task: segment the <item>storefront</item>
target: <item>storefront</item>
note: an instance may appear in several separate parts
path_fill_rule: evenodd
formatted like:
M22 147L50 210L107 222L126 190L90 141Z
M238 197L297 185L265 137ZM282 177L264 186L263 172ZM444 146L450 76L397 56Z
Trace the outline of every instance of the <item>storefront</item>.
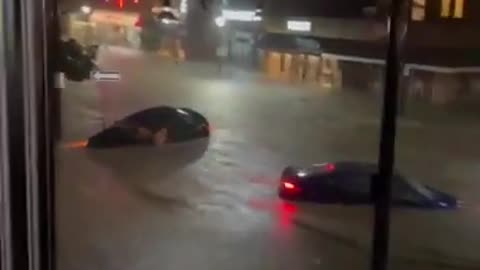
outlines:
M260 62L262 63L261 68L268 78L285 81L300 82L318 82L320 79L320 75L322 68L320 45L316 40L307 38L292 38L291 36L276 34L264 34L257 42L256 47L262 52Z
M377 80L379 75L378 68L378 62L381 57L382 49L371 49L374 45L369 43L316 38L312 37L268 33L261 37L258 42L257 47L264 52L262 61L263 63L262 69L269 78L287 81L318 84L320 88L328 89L353 88L365 88L370 86L372 80ZM348 55L360 55L366 56L364 57L351 57ZM370 78L367 84L365 78ZM358 59L365 60L358 63ZM373 56L371 52L376 53Z

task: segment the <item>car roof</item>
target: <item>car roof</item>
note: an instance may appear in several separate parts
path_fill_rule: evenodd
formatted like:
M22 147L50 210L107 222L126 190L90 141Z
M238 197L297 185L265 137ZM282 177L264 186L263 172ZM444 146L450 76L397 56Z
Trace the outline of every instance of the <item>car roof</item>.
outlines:
M376 164L372 163L364 162L344 161L341 161L339 162L330 162L326 163L314 164L309 168L306 170L310 172L310 173L323 172L325 171L322 168L328 164L333 164L335 167L335 172L344 172L353 171L363 173L372 173L376 172L378 167Z
M346 173L350 172L354 172L360 174L374 174L378 172L378 165L372 162L352 161L339 161L335 162L331 162L318 164L314 164L310 167L303 170L309 173L307 174L325 173L324 166L328 164L333 164L335 168L335 172ZM397 179L398 177L403 178L399 172L395 171L393 172Z
M376 171L378 167L376 164L367 162L360 162L346 161L342 161L340 162L336 162L334 163L338 171L339 170L357 170L367 172L374 172Z

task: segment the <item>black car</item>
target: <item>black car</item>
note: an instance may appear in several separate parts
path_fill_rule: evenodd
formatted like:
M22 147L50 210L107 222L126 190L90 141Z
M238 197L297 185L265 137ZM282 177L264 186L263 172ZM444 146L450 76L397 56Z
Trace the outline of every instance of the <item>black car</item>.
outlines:
M165 144L180 143L210 137L210 126L208 120L201 114L193 110L186 108L177 108L166 106L161 106L144 110L130 115L117 122L112 126L96 134L88 139L87 148L107 148L134 145Z
M328 204L369 204L373 202L371 194L371 181L372 177L378 170L378 166L370 163L354 162L336 162L334 163L316 164L305 168L291 167L287 167L282 174L278 192L280 197L287 200L297 200L314 202ZM392 206L437 209L453 209L459 207L459 201L453 196L437 190L431 187L426 186L404 177L398 173L395 173L392 182Z

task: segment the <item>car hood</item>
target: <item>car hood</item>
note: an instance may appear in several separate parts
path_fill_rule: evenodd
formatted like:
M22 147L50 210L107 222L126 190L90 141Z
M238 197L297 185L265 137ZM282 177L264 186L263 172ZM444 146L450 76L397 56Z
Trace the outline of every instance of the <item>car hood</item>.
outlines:
M427 186L426 185L426 189L431 193L430 200L431 205L433 208L444 209L455 209L459 207L460 201L454 196L445 192L440 191L434 188Z

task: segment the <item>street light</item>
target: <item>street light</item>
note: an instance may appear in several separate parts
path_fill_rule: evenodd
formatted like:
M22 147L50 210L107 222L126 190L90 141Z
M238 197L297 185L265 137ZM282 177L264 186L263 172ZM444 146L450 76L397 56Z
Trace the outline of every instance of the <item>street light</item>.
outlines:
M226 20L235 21L244 21L246 22L253 21L256 14L257 13L253 10L237 10L227 9L223 9L222 11L222 15Z
M252 19L252 21L257 22L262 21L262 17L258 15L255 15Z
M180 8L179 8L181 13L187 13L188 9L188 4L187 0L181 0L180 4Z
M82 5L80 9L81 11L81 12L87 15L91 13L92 10L90 6L84 5L83 6Z
M219 16L215 18L215 24L220 28L224 27L226 23L226 19L222 16Z

